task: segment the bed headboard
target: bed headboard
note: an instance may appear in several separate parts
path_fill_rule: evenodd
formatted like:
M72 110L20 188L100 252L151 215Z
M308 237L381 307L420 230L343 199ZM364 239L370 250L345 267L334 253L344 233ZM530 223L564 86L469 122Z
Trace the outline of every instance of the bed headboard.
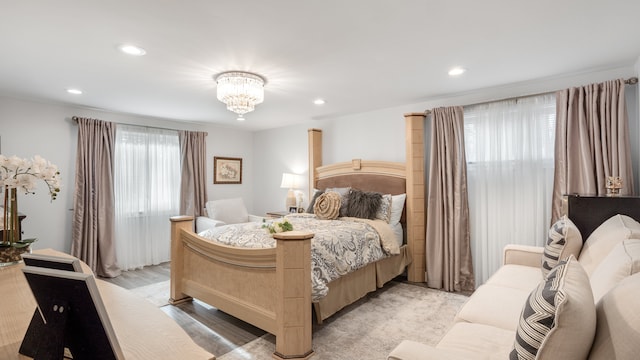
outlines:
M584 242L594 230L602 223L611 217L617 214L626 215L640 222L640 197L617 197L589 196L569 195L568 202L567 215L575 224L580 231Z
M314 187L318 189L323 189L329 187L342 187L349 186L366 191L374 191L393 194L394 195L406 193L406 182L405 167L404 163L377 161L367 161L355 159L350 162L345 162L322 166L316 168L316 177L314 180Z
M396 195L406 193L406 172L404 163L380 161L370 161L355 159L350 162L344 162L321 166L316 169L316 176L314 179L314 188L318 189L322 189L334 187L351 187L359 190L380 192L386 194ZM401 223L405 224L406 220L404 209Z

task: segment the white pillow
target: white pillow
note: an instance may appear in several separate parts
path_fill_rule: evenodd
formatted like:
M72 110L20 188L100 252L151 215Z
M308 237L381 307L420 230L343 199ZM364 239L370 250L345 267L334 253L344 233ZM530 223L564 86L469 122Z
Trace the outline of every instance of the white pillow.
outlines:
M640 224L629 216L617 214L604 222L588 237L583 246L579 256L579 261L589 276L590 276L600 263L616 245L626 239L633 238L640 238Z
M398 195L393 195L391 203L391 213L389 223L392 226L399 223L402 215L406 198L406 194L402 194Z
M594 296L594 300L596 303L610 290L619 284L623 279L640 271L640 239L627 239L616 245L598 266L591 275L590 280Z
M248 222L249 215L242 198L233 198L231 199L227 199L208 201L205 206L206 208L208 217L217 220L222 221L226 224L232 224Z

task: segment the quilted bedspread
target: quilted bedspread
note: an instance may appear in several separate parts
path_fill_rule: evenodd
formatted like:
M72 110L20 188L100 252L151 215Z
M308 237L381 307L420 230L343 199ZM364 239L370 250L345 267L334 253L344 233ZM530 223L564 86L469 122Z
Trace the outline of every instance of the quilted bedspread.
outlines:
M294 230L306 230L315 234L312 240L311 258L312 264L312 300L317 301L326 296L328 289L328 283L344 275L390 255L399 253L399 249L393 233L389 225L382 220L369 220L350 218L340 218L336 220L320 220L311 214L293 214L286 217L292 223ZM252 248L270 248L275 247L275 241L261 223L242 223L222 226L206 230L198 235L210 240L232 246ZM268 222L281 220L275 219Z

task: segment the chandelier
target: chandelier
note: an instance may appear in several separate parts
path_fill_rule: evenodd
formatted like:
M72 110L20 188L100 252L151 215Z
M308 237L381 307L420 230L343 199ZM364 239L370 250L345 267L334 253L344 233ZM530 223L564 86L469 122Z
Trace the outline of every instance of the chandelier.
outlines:
M230 71L221 73L215 77L217 84L217 99L226 104L227 109L239 115L238 120L244 120L243 115L254 110L256 105L262 103L264 99L264 90L265 80L260 76L252 73L237 71Z

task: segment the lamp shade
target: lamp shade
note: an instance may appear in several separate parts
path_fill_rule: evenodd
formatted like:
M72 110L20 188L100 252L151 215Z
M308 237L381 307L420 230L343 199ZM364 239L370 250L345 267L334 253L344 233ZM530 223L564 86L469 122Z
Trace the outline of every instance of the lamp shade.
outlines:
M298 189L302 187L304 180L302 176L297 174L287 173L283 173L281 184L281 188L294 189Z

